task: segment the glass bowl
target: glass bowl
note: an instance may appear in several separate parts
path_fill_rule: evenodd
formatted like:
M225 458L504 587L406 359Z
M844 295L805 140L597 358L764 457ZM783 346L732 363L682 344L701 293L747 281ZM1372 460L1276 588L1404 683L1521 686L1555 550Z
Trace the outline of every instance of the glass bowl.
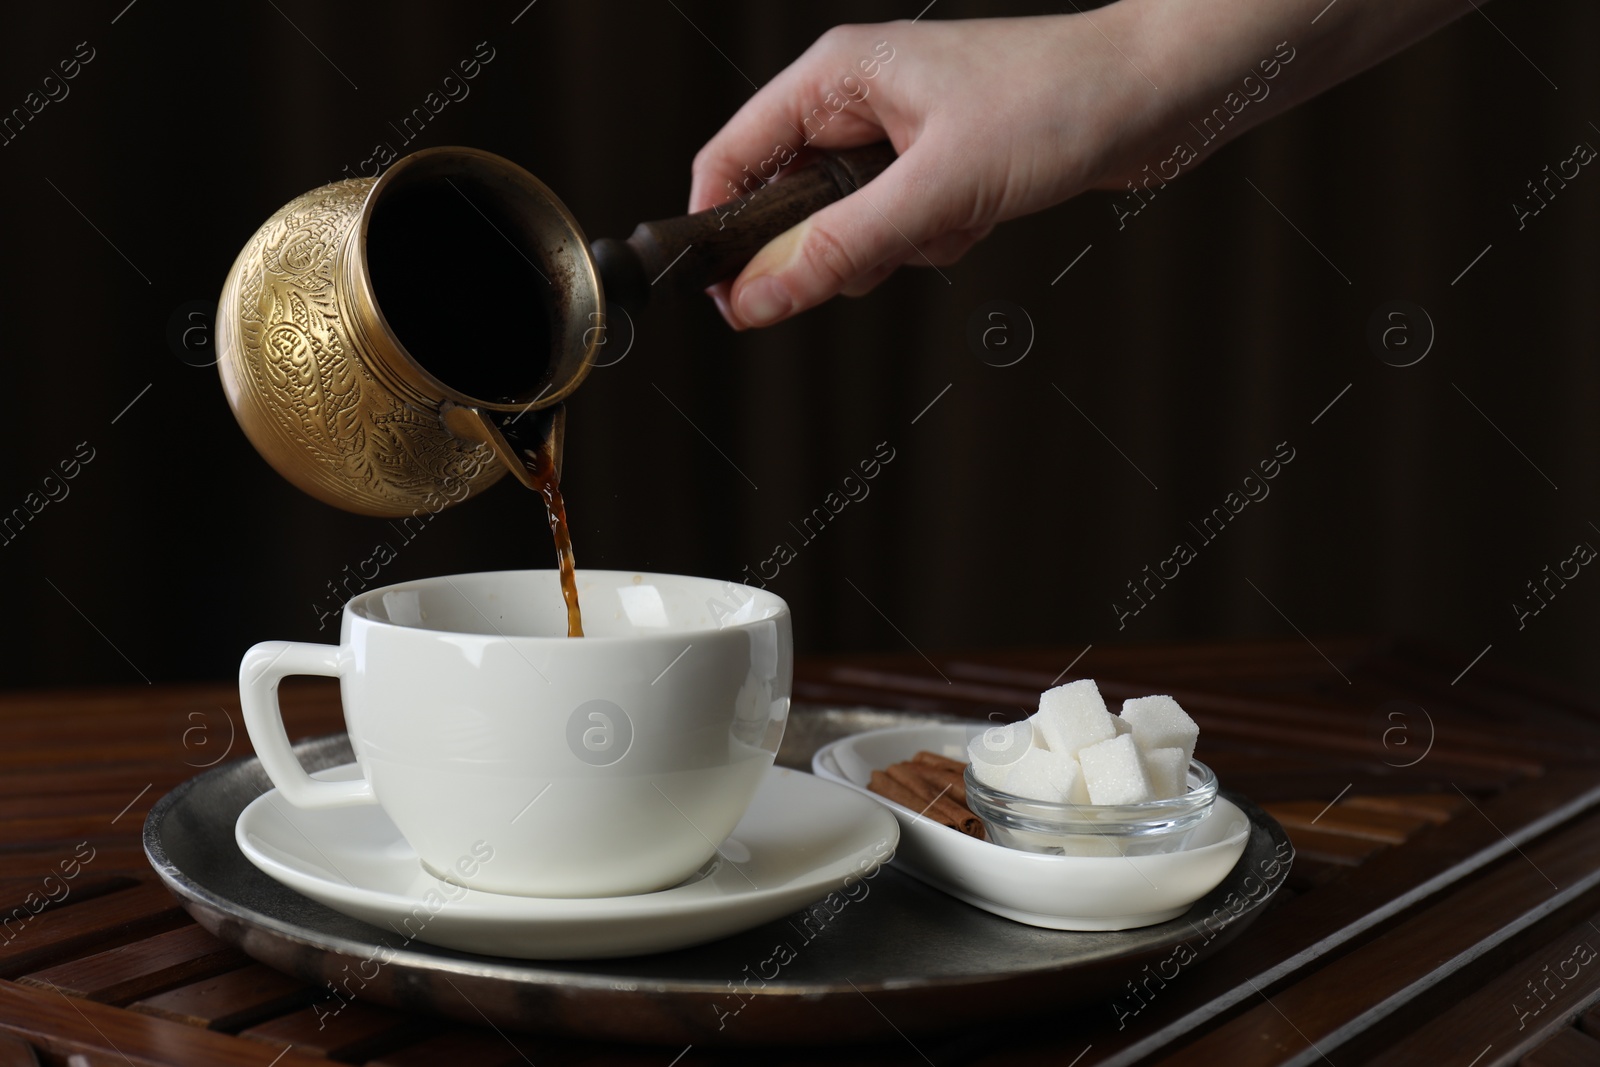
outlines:
M1191 760L1187 772L1188 792L1177 797L1123 805L1072 804L1023 798L989 787L976 778L969 764L964 776L969 809L982 820L993 843L1028 852L1082 856L1149 855L1181 851L1196 826L1210 813L1219 788L1215 774L1199 760Z

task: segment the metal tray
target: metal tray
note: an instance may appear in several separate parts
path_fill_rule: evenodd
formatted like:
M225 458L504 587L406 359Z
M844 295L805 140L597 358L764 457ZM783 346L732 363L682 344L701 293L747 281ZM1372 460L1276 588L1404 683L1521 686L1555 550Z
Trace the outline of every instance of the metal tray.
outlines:
M234 844L234 824L243 807L271 785L254 757L217 767L177 787L152 808L143 830L146 854L164 882L201 926L262 962L330 992L323 1007L331 1013L351 997L516 1030L608 1039L681 1044L833 1043L932 1033L1065 1006L1117 1015L1148 965L1169 978L1241 933L1283 883L1292 849L1277 822L1241 797L1229 795L1253 822L1245 853L1221 885L1177 920L1125 932L1055 932L1010 922L956 900L889 866L851 891L789 917L707 945L658 955L608 960L527 963L401 942L401 936L332 911L273 881L249 863ZM778 762L804 770L817 746L851 732L948 718L892 711L795 706ZM354 758L344 734L302 742L295 750L310 771L349 762Z

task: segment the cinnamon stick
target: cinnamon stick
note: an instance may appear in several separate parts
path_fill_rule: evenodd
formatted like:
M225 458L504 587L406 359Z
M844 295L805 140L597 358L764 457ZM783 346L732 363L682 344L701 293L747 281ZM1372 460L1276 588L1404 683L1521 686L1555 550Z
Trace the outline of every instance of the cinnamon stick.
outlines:
M967 765L957 760L926 750L916 752L911 762L925 765L952 772L958 776L963 773Z
M964 777L965 765L956 763L954 769L915 759L903 765L932 783L936 789L947 789L947 795L956 803L964 807L968 806Z
M982 821L970 811L950 798L944 784L935 785L909 761L892 765L883 771L874 771L868 788L904 806L927 816L942 824L979 839L986 839Z
M920 811L926 802L921 799L917 791L906 787L881 770L872 770L868 789L896 803L913 811ZM944 825L956 828L956 822L952 819L942 818L939 813L931 810L923 813Z

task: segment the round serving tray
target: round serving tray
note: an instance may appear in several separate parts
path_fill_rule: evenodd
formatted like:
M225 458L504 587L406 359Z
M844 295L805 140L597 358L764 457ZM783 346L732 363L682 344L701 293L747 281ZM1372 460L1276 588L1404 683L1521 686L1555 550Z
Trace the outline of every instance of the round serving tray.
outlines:
M234 842L234 825L243 807L271 786L255 757L216 767L174 789L152 808L143 830L146 854L164 882L201 926L266 964L337 995L525 1031L662 1043L822 1043L891 1039L901 1034L931 1033L1068 1005L1116 1014L1118 994L1150 964L1185 965L1223 946L1250 923L1282 883L1293 851L1277 822L1241 797L1229 795L1253 823L1245 852L1223 883L1176 920L1117 933L1042 930L996 917L931 888L889 865L870 879L791 916L707 945L656 955L597 961L526 962L426 946L328 909L268 878L247 861ZM936 721L922 714L796 706L779 762L804 768L819 745L850 733L903 723ZM352 761L347 738L341 734L302 742L295 750L308 771Z

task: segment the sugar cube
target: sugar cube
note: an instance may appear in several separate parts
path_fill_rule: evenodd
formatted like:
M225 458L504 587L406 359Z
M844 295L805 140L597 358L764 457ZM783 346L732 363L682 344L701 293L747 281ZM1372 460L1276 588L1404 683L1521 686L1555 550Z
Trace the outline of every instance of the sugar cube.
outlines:
M1078 762L1074 758L1044 749L1029 747L1018 761L1009 767L1003 790L1019 797L1052 802L1087 803L1089 799Z
M1091 803L1086 784L1079 761L1072 758L1070 768L1064 769L1055 780L1060 789L1060 802L1085 805Z
M1037 724L1047 746L1053 752L1074 757L1082 749L1117 736L1114 718L1109 712L1093 680L1083 679L1050 689L1041 695L1038 713L1032 718Z
M968 755L975 777L984 784L996 789L1012 792L1007 783L1013 768L1026 752L1034 747L1034 727L1029 721L1025 721L989 727L969 742Z
M1031 731L1031 746L1042 749L1047 749L1048 747L1040 727L1037 712L1026 720Z
M972 771L975 779L990 788L1007 792L1011 791L1008 784L1009 777L1012 765L991 764L974 758L970 761Z
M1133 733L1132 726L1124 719L1119 715L1111 715L1117 736Z
M1165 747L1143 752L1145 770L1154 792L1154 799L1165 799L1179 797L1187 793L1187 773L1188 761L1180 747Z
M1171 696L1158 695L1127 699L1123 704L1122 716L1133 728L1133 736L1139 748L1148 753L1158 748L1177 747L1183 750L1186 762L1192 759L1199 731L1197 725Z
M1138 803L1152 799L1154 794L1133 735L1120 735L1082 749L1078 756L1091 802L1097 805L1108 805Z

